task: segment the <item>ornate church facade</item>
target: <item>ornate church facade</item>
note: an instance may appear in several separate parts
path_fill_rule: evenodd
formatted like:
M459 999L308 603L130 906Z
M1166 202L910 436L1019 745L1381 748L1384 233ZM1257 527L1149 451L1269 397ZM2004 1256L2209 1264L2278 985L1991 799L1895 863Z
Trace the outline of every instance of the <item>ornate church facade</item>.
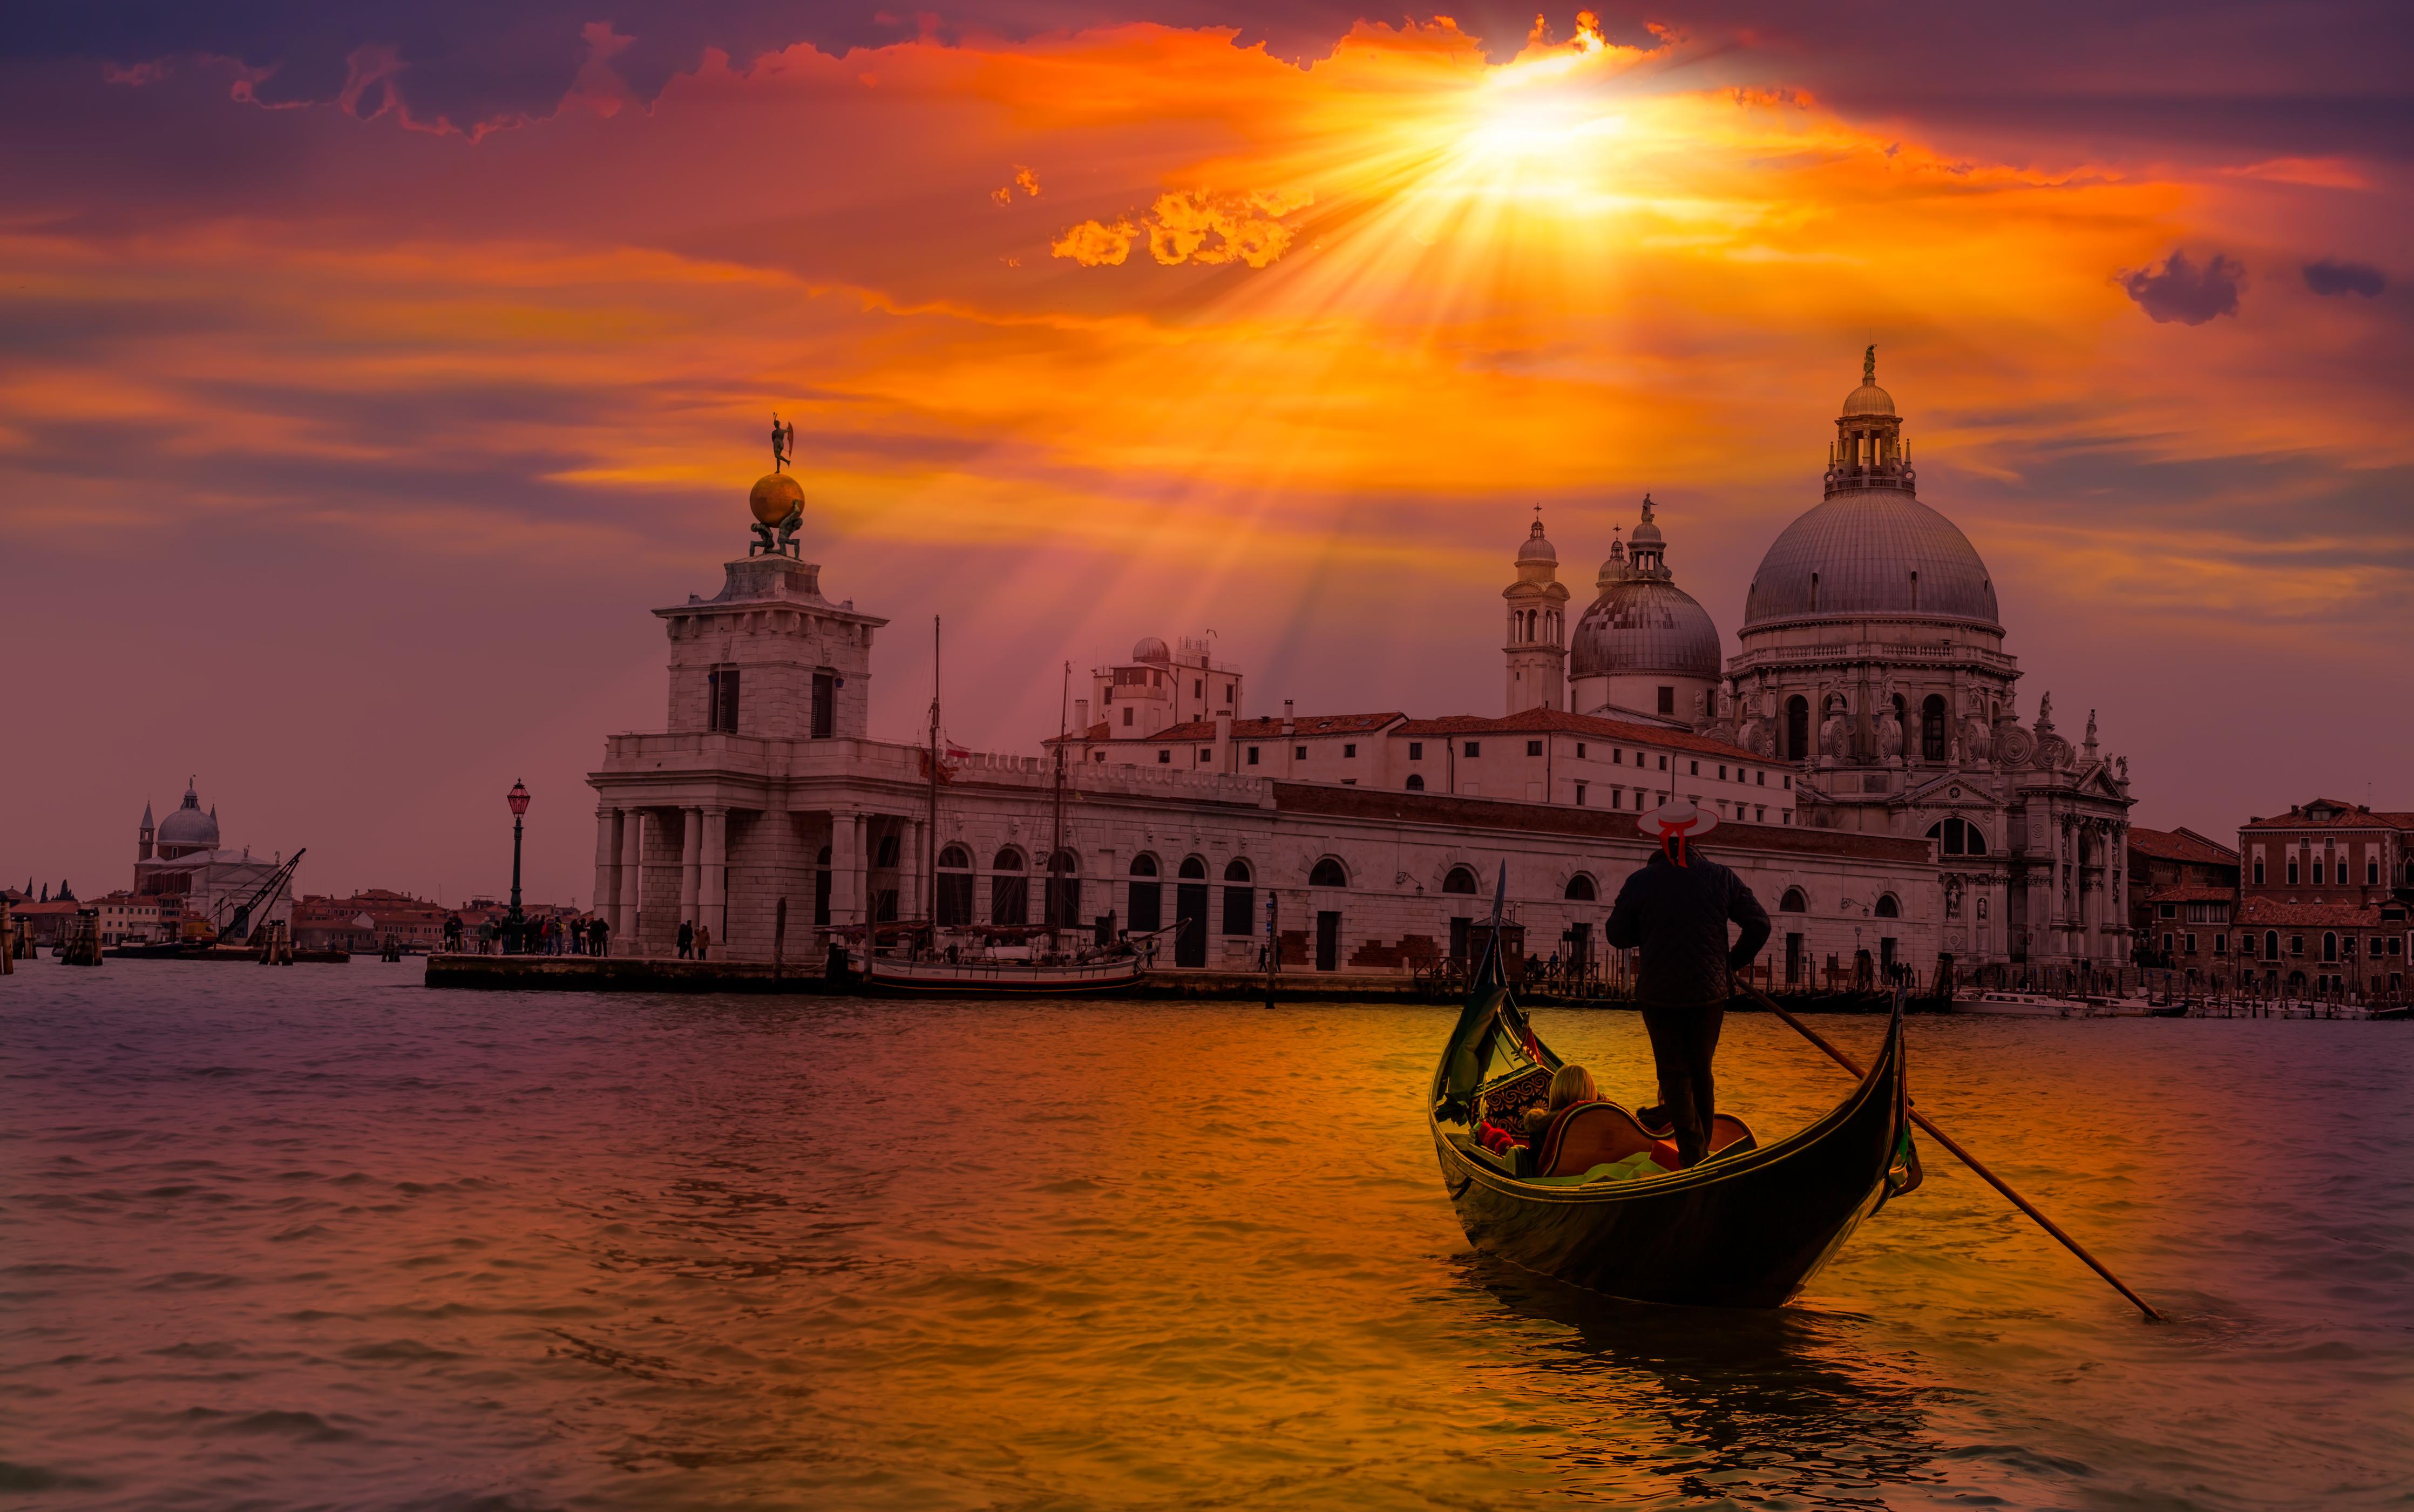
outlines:
M1676 583L1649 499L1630 542L1615 544L1568 650L1570 709L1598 717L1668 723L1790 769L1797 823L1816 829L1929 841L1940 862L1937 906L1942 949L1968 966L2112 968L2131 957L2125 850L2131 796L2126 761L2102 753L2092 710L2077 744L2056 729L2049 694L2030 723L2018 716L2018 660L2009 654L1990 573L1964 532L1916 496L1915 468L1891 396L1875 382L1873 348L1838 419L1820 502L1773 541L1750 582L1736 654L1721 665L1722 639L1706 611ZM1548 685L1526 646L1509 648L1512 692ZM1511 593L1537 603L1545 589L1527 543Z

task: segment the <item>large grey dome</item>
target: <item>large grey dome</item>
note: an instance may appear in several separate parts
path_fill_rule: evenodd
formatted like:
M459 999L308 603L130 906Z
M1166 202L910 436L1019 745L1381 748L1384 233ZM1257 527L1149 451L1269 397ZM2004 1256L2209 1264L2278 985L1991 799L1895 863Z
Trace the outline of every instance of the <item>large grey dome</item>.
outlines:
M214 814L203 813L194 787L188 784L182 805L159 824L155 837L156 846L195 849L215 849L220 844L220 830Z
M2000 629L1997 601L1987 567L1965 535L1951 521L1900 488L1840 490L1788 525L1766 553L1748 592L1744 628L1800 618L1843 618L1878 614L1973 621Z
M1572 638L1571 677L1577 679L1647 673L1671 674L1716 681L1721 676L1721 639L1707 612L1689 594L1661 576L1610 581L1579 621Z

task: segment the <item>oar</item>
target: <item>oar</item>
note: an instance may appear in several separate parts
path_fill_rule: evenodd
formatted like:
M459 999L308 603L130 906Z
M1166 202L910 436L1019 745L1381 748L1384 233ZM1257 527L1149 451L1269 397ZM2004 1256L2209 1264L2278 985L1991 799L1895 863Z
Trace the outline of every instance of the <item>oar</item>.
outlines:
M1914 1108L1909 1115L1922 1130L2045 1230L2138 1309L2147 1321L2161 1322L2163 1316L2064 1230L1933 1122ZM1746 983L1743 990L1855 1077L1866 1075L1859 1066L1758 989Z

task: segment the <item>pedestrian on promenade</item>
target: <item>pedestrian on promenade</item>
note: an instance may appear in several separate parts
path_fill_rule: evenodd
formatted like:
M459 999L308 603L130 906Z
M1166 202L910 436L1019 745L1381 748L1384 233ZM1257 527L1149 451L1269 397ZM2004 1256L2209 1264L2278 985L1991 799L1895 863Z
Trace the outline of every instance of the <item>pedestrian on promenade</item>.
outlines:
M1714 814L1676 800L1639 817L1640 832L1659 835L1662 846L1623 885L1607 921L1604 935L1613 947L1639 950L1635 995L1653 1049L1664 1112L1674 1125L1681 1165L1691 1167L1705 1158L1716 1103L1713 1062L1734 971L1747 967L1771 934L1768 918L1747 883L1690 843L1717 825ZM1729 923L1738 931L1730 943Z
M680 959L688 959L693 957L696 939L695 926L693 921L683 920L678 926L676 937L677 957Z
M711 935L708 924L699 924L696 929L694 938L695 957L700 960L708 958L708 952L711 942Z
M608 921L599 914L589 924L589 952L596 957L607 957L610 930Z

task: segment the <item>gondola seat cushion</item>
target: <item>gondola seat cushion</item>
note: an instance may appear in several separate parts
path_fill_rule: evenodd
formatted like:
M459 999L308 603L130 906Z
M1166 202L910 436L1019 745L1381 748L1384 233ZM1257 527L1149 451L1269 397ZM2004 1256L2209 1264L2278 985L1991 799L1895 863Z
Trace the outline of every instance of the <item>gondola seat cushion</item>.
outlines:
M1649 1154L1667 1170L1676 1169L1678 1160L1673 1145L1648 1133L1626 1109L1603 1100L1574 1104L1557 1115L1535 1145L1536 1173L1546 1177L1580 1175L1598 1165L1616 1163L1636 1154Z

